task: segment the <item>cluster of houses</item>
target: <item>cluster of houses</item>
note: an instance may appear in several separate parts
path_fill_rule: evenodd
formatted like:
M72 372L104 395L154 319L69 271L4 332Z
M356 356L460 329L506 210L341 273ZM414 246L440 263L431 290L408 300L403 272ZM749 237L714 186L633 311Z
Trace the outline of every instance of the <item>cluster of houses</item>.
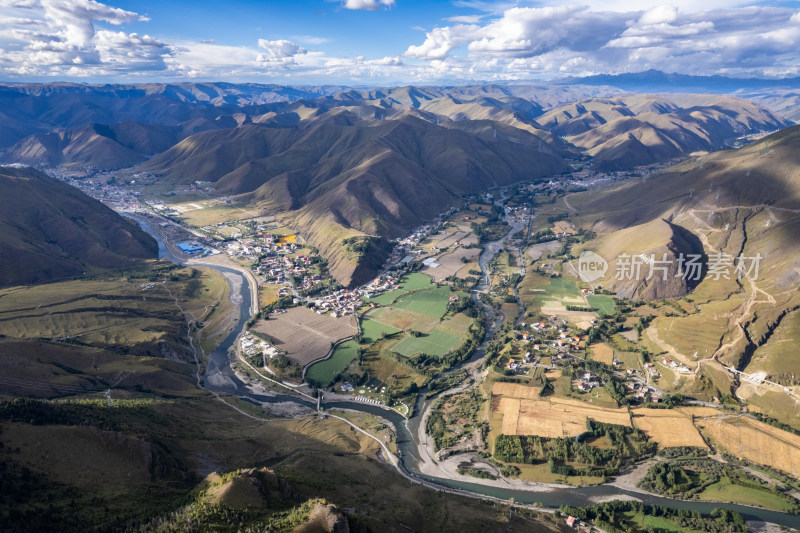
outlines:
M290 275L295 276L304 276L301 288L311 288L322 279L318 276L306 276L307 272L311 264L311 257L301 254L292 257L271 255L262 259L256 268L256 272L264 276L267 283L279 284L287 282Z
M679 373L683 374L687 374L691 373L690 369L684 365L678 363L666 357L663 361L664 365L675 370Z
M387 269L402 262L408 263L415 257L410 251L417 246L421 241L431 233L432 229L431 225L424 225L414 230L411 234L397 242L390 255L382 267L382 268Z
M583 392L590 392L593 388L602 386L597 376L590 372L585 372L582 376L572 382L572 386L577 389Z
M658 403L661 399L661 395L651 390L644 384L633 381L627 381L625 384L626 389L632 393L635 401L643 403L646 402Z
M324 314L329 313L334 318L350 314L354 314L363 304L358 290L352 290L342 289L332 294L328 295L313 301L313 306L318 314Z
M262 354L266 358L272 358L279 355L280 351L266 341L248 332L240 337L240 348L242 353L246 356L252 356Z
M399 285L399 277L390 274L379 276L363 286L360 290L362 295L366 298L372 298L377 295L386 292L397 289Z

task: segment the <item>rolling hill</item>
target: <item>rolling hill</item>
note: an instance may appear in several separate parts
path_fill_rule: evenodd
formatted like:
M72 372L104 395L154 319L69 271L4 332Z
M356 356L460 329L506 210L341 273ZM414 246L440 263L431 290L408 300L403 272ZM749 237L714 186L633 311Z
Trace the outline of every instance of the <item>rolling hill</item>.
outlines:
M121 217L108 207L70 186L31 169L0 167L0 287L39 283L82 276L86 272L130 267L138 261L157 257L157 247L155 241L135 224Z

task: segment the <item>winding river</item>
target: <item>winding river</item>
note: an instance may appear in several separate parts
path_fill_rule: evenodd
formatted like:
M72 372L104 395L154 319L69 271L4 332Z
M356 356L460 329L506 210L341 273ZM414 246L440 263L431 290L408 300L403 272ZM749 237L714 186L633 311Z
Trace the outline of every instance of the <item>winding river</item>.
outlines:
M587 487L539 490L525 490L513 487L503 488L422 475L418 466L420 459L418 444L414 438L421 421L421 399L414 416L408 420L394 410L357 402L322 402L326 408L340 408L360 411L382 417L392 422L397 431L397 444L400 451L400 466L410 476L443 487L504 500L514 499L517 504L533 504L556 508L561 505L588 506L598 502L616 498L634 498L645 503L678 509L686 509L709 513L716 508L723 508L738 512L748 520L760 520L800 529L800 517L753 507L724 503L685 501L625 490L608 484ZM229 351L250 317L250 286L244 275L237 270L217 265L205 265L229 275L240 276L241 282L231 283L232 290L240 290L240 316L237 324L223 341L210 355L206 369L204 386L210 390L235 396L254 404L291 402L315 409L315 403L292 395L266 395L254 393L235 374L230 366ZM486 287L488 264L508 237L520 229L515 226L502 239L489 244L481 255L479 262L484 275L478 287L479 291ZM129 217L136 220L144 230L157 240L159 248L159 256L180 264L184 263L170 253L159 234L141 217ZM481 358L486 344L502 322L496 313L487 311L487 331L484 341L469 362L473 362Z

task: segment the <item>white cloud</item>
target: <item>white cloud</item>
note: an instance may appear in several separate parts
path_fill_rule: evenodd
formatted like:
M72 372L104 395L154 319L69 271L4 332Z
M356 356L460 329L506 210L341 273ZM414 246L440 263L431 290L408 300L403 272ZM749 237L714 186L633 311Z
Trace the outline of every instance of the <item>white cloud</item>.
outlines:
M2 33L3 44L9 47L0 64L0 68L6 71L27 74L86 76L95 73L162 70L166 68L164 59L170 55L171 51L168 45L151 36L96 29L95 22L101 21L117 26L130 22L149 20L139 14L110 6L91 0L43 0L11 1L5 0L2 5L4 12L3 25L10 29Z
M306 54L306 50L290 40L279 40L271 41L263 39L258 39L258 46L266 51L265 53L259 54L256 60L259 62L269 63L290 64L295 62L295 57Z
M447 17L445 20L452 22L468 24L476 24L480 22L486 15L461 15L459 16L455 16Z
M605 72L610 73L656 69L694 74L725 73L731 75L768 75L772 73L797 71L800 55L800 14L788 8L753 6L738 8L684 11L670 5L654 5L645 10L599 11L586 7L560 5L532 8L512 6L501 14L482 23L447 25L430 30L421 44L410 46L404 55L437 62L436 69L471 64L471 72L504 75L509 78L532 76L582 75ZM620 2L621 8L634 7L632 2Z
M359 10L378 10L383 7L388 8L395 5L395 0L346 0L344 6L346 9Z

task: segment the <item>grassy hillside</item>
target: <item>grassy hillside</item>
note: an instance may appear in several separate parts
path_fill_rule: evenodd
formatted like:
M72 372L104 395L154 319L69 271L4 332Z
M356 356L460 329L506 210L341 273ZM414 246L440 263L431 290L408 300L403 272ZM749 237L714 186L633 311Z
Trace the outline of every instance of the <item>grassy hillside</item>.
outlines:
M657 317L643 335L655 353L662 352L717 380L720 363L750 373L763 372L762 376L788 388L733 380L732 389L755 410L771 413L787 423L796 423L796 402L798 379L792 351L787 349L800 303L799 244L800 224L800 127L791 127L740 149L718 152L677 165L661 173L607 191L575 194L568 199L580 222L597 232L598 238L587 246L612 262L603 284L616 287L615 266L620 253L636 254L658 249L668 236L654 228L665 228L664 220L699 242L706 257L760 257L757 273L750 268L754 260L744 262L751 275L739 279L732 263L727 274L712 275L705 271L699 284L679 302L680 311ZM720 389L729 388L722 379ZM697 379L695 374L682 380Z
M123 218L104 205L72 187L33 170L2 167L0 171L0 287L38 283L83 276L85 273L132 267L138 261L157 257L157 248L155 241L132 222Z

